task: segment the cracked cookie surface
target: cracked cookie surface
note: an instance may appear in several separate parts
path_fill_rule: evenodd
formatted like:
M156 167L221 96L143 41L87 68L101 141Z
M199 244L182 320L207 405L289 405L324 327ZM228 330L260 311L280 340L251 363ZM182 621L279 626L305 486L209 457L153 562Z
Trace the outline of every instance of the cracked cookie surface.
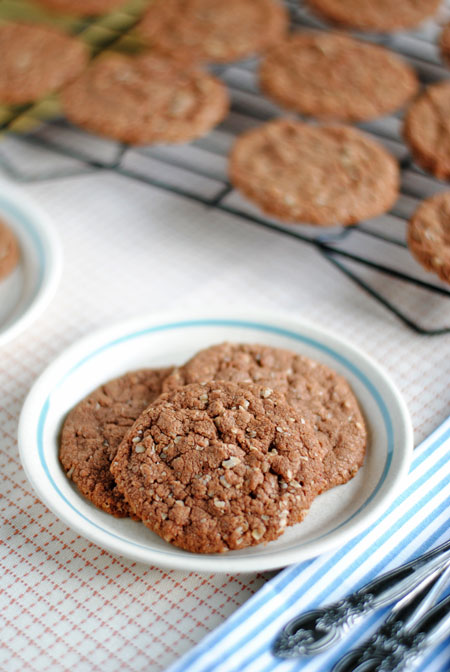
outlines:
M214 380L223 380L241 383L256 383L264 386L265 394L271 395L273 389L282 393L288 403L314 428L323 450L324 474L327 489L346 482L354 476L364 461L367 439L367 429L357 401L347 381L327 366L307 357L288 350L256 344L243 344L223 343L200 351L183 366L175 369L164 381L163 390L175 389L177 386Z
M22 23L5 23L0 26L0 52L2 56L2 62L0 70L0 99L1 103L18 104L32 102L61 87L76 77L86 66L88 59L88 49L82 42L52 27L41 25Z
M450 179L450 81L445 81L430 86L412 103L407 112L404 125L404 136L413 153L414 158L424 169L429 171L439 178L444 179Z
M398 197L399 171L397 162L383 147L356 129L349 127L333 125L315 126L279 118L240 135L232 148L229 164L230 179L234 185L265 212L284 220L327 226L338 224L347 225L387 212Z
M101 56L75 81L62 91L62 103L65 115L71 122L98 134L108 136L129 144L183 143L206 134L227 115L229 105L226 87L205 71L193 68L179 59L175 60L149 54L133 57L110 53Z
M222 382L210 382L185 386L164 394L143 412L120 446L111 469L118 486L139 518L153 531L170 543L192 552L212 553L238 549L275 539L283 533L285 527L301 521L317 493L323 489L321 448L313 431L286 402L281 394L274 392L268 397L259 386Z
M270 49L264 57L260 71L260 81L263 91L281 104L300 113L321 119L348 121L352 122L369 120L394 111L404 105L418 90L418 80L413 70L392 52L381 47L356 40L344 35L322 33L295 33Z
M129 373L106 383L95 390L70 411L64 423L61 435L59 457L66 474L76 485L82 494L98 507L117 517L129 516L131 512L128 505L119 491L110 471L110 465L126 432L133 424L143 410L160 395L163 381L172 368L144 369Z
M251 56L279 40L287 32L288 22L288 15L282 4L274 0L186 0L155 0L148 9L138 27L139 33L155 47L169 53L181 54L190 59L215 63L228 62Z

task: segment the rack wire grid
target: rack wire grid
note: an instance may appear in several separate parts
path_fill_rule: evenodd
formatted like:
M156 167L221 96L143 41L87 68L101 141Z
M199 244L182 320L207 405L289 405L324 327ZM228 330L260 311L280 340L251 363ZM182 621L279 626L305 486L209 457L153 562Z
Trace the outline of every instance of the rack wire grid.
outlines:
M401 195L391 211L385 215L350 227L319 228L300 224L284 224L265 216L235 191L227 177L227 154L236 136L243 131L286 113L261 94L258 88L258 58L211 69L227 84L231 98L231 110L224 122L206 136L186 145L134 147L91 135L69 124L61 115L57 94L29 105L0 107L0 130L3 136L0 146L0 166L17 181L28 182L65 178L102 170L113 171L127 177L191 199L207 207L233 214L249 225L263 227L292 238L300 244L312 245L327 260L411 329L420 334L432 336L450 333L449 314L450 291L447 286L422 268L410 255L405 241L408 218L423 199L449 187L415 165L401 136L402 114L397 114L357 126L381 142L399 161L402 171ZM94 56L106 49L134 51L140 44L134 28L149 0L133 0L120 10L99 18L79 19L50 14L27 0L0 0L0 20L44 21L56 24L87 42ZM427 22L417 30L388 35L354 34L358 38L381 44L402 55L415 69L423 85L450 78L450 73L441 62L436 44L441 25L450 19L450 0L445 0L436 19ZM311 13L301 1L285 0L295 30L329 30L327 26ZM416 317L419 307L426 320L419 323Z

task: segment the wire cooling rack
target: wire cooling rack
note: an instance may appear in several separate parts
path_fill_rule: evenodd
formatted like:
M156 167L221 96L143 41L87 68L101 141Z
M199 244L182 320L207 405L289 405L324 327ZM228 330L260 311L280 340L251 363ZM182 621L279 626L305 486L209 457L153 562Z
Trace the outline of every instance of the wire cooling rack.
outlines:
M227 177L227 154L237 134L285 113L259 93L257 81L258 60L254 59L213 69L227 85L231 96L231 112L225 121L207 136L184 146L131 147L93 136L70 125L61 116L57 96L50 96L32 105L0 107L0 130L4 133L0 147L0 164L16 181L34 182L80 175L102 170L108 170L191 199L211 209L217 209L240 217L244 224L268 228L299 243L313 246L331 264L336 267L371 297L417 333L431 336L450 332L450 292L447 286L421 268L408 252L405 240L406 222L421 200L449 187L415 166L401 136L401 115L391 116L358 126L377 139L399 160L402 170L401 196L389 214L349 227L320 229L306 225L285 225L263 215L234 190ZM133 0L120 11L95 19L75 19L47 13L25 0L0 0L0 20L21 19L51 22L80 37L90 45L94 55L108 48L132 51L139 47L139 40L132 31L149 0ZM360 38L381 44L401 54L416 69L423 86L450 77L450 72L441 64L436 43L441 24L450 19L450 0L446 0L436 21L429 21L419 30L380 36L356 34ZM286 0L294 29L328 29L300 2ZM419 323L416 318L419 309L426 319Z

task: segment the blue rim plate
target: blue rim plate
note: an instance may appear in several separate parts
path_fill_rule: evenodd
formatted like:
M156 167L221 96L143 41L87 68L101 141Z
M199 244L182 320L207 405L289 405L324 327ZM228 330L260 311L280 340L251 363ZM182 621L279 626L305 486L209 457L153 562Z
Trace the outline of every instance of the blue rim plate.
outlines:
M54 295L61 275L62 265L62 254L60 242L49 218L40 208L19 189L6 180L0 180L0 216L14 232L20 247L20 259L17 268L8 276L0 281L0 346L11 340L26 329L44 310Z
M365 528L385 511L399 490L408 470L413 444L413 433L408 410L401 396L387 375L377 363L352 345L315 326L288 316L259 313L250 315L176 315L148 316L116 325L87 337L70 347L49 366L34 384L24 404L20 418L18 435L21 460L29 480L44 503L60 518L77 532L104 548L137 561L169 568L210 572L248 572L279 568L310 558L342 544ZM98 385L127 371L142 367L180 364L201 348L226 340L236 342L257 342L291 349L321 361L346 376L359 400L369 428L370 439L364 466L353 480L322 495L315 500L305 521L288 529L282 537L271 543L224 554L210 555L193 554L169 545L141 524L127 519L116 519L97 509L82 497L63 472L58 461L58 436L65 415L80 400Z

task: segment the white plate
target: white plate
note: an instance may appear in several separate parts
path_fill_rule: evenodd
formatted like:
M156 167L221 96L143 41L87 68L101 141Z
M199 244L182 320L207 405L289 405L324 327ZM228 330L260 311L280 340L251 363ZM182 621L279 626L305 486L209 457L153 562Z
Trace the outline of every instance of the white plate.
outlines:
M0 216L15 234L20 246L20 261L12 273L0 281L0 346L16 336L30 325L47 306L54 294L61 274L62 256L60 244L52 225L45 213L10 182L0 180Z
M404 402L388 377L376 363L351 345L314 326L286 317L263 314L225 316L152 316L120 324L89 336L68 349L37 380L26 399L19 422L19 443L21 459L27 475L38 495L57 515L76 531L102 547L137 561L177 569L211 572L242 572L278 568L312 557L343 543L365 528L384 512L400 488L409 466L413 440L410 418ZM81 496L62 471L58 459L58 435L65 415L76 403L102 382L135 368L179 364L202 348L226 340L236 342L257 342L291 349L320 360L346 376L360 402L370 430L370 441L364 466L353 480L322 495L316 499L305 521L288 529L281 538L268 544L217 555L191 554L168 544L141 524L127 519L117 519L97 509Z

